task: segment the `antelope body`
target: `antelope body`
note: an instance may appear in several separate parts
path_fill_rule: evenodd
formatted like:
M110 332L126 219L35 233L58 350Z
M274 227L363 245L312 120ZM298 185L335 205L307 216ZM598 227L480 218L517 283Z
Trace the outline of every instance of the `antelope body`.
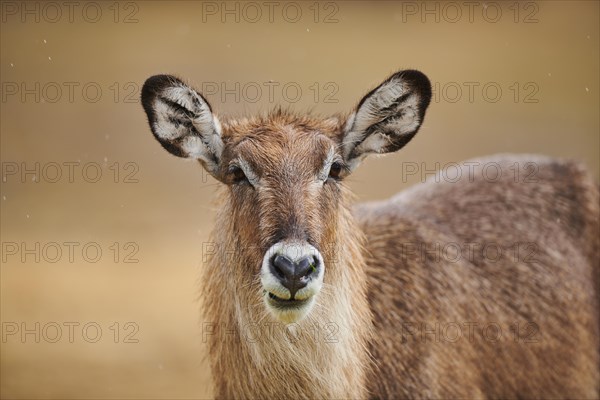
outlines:
M352 206L352 197L343 181L367 155L398 151L418 132L431 96L429 80L417 70L397 72L364 97L350 115L319 119L278 110L266 116L220 122L202 95L173 76L161 75L148 78L141 95L153 134L166 149L177 156L197 159L210 174L223 183L212 241L215 246L202 278L204 322L216 398L595 398L599 397L600 366L598 286L600 282L599 203L598 185L579 164L536 156L503 155L463 163L460 180L424 182L384 202ZM500 170L501 174L486 178L488 164Z

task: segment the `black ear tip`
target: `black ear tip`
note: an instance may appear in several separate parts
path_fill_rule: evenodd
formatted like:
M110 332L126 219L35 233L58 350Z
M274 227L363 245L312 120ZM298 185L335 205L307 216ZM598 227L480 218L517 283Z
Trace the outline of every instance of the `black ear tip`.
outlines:
M403 77L403 78L407 80L416 81L420 80L421 81L426 80L424 81L429 81L426 75L422 72L418 70L410 69L406 69L408 70L402 70L397 72L396 74Z
M174 76L165 74L160 74L149 77L144 84L141 91L141 101L142 105L151 120L152 119L153 113L153 103L156 97L166 88L178 84L184 84L181 80Z
M423 92L431 93L431 84L429 78L423 73L417 70L405 70L398 73L402 80L407 82L413 87L418 89Z
M154 97L158 93L159 93L165 88L171 86L175 84L183 84L183 82L175 76L162 74L149 77L145 82L142 88L141 94L142 100L147 99Z
M431 83L428 77L423 73L417 70L404 70L393 75L399 77L402 81L407 82L410 87L416 90L419 94L421 98L421 104L422 108L426 108L429 104L432 96L432 90Z
M410 87L417 91L427 105L432 95L432 90L431 83L428 77L423 73L417 70L408 69L399 71L390 76L387 81L398 80L407 83L409 87Z

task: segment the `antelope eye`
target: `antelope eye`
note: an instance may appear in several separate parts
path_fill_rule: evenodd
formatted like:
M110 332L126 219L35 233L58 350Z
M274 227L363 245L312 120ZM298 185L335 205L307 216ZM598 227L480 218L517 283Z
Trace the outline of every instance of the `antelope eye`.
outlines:
M331 165L329 173L329 178L336 179L336 180L340 179L340 176L343 168L340 162L335 162Z
M247 181L247 177L245 175L243 171L240 167L234 165L229 168L229 172L232 177L233 182L236 183L240 183L246 181Z

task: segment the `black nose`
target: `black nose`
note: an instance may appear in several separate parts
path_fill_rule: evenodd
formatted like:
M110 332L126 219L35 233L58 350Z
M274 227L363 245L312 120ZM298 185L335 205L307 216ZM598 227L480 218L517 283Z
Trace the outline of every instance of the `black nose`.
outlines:
M277 255L271 259L270 268L271 273L277 277L283 286L290 290L292 300L293 299L297 291L305 287L312 277L317 275L320 267L318 258L311 255L305 256L295 261L295 262L283 255Z

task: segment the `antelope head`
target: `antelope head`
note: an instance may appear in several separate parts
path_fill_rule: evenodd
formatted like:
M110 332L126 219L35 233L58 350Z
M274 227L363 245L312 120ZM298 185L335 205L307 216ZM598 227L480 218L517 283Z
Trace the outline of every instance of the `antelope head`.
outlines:
M395 152L411 140L421 125L431 97L431 88L428 78L418 71L408 70L395 73L366 95L348 116L320 119L278 111L263 117L220 122L203 96L178 78L166 75L153 76L146 81L142 91L142 102L153 134L166 150L179 157L197 159L212 176L225 185L226 223L236 241L244 247L244 262L238 265L221 265L225 269L232 268L224 274L240 292L248 288L247 301L259 300L276 320L288 323L298 321L310 313L326 281L335 289L336 277L343 273L344 266L333 262L325 249L336 243L344 232L340 227L341 212L346 206L344 180L367 155Z

